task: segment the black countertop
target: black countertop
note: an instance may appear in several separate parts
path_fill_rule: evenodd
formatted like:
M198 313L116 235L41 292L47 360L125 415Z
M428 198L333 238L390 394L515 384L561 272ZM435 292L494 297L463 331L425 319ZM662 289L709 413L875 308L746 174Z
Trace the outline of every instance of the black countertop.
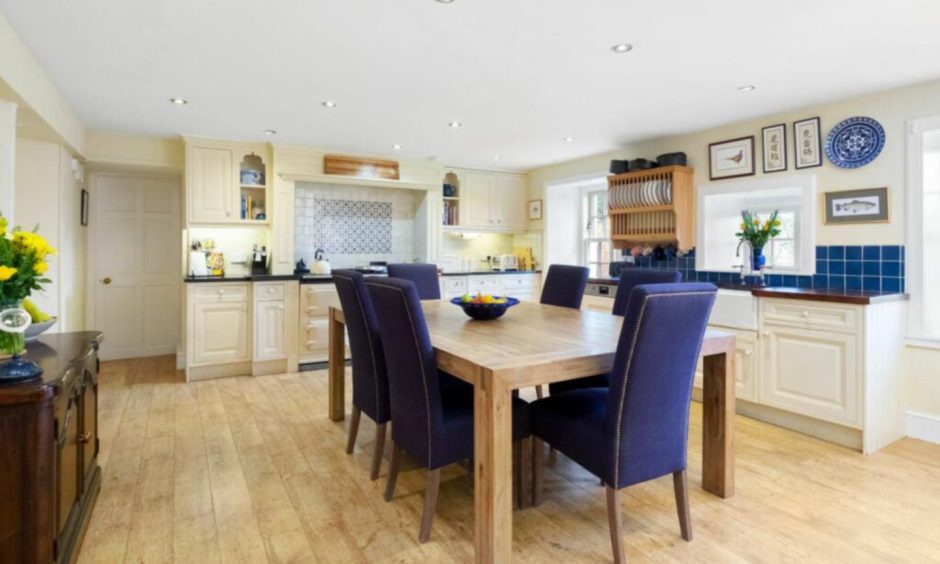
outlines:
M268 274L253 275L249 274L237 276L190 276L184 277L184 283L206 283L245 282L286 281L297 280L302 284L309 284L328 283L332 282L332 275L327 275L305 274L306 275L284 274L280 275ZM542 271L473 271L475 272L442 273L441 276L499 275L518 274L537 274ZM383 273L364 273L365 276L387 276Z
M533 271L513 270L508 271L480 271L458 272L445 272L440 274L440 276L448 277L453 276L491 275L501 275L538 274L542 272L539 270Z

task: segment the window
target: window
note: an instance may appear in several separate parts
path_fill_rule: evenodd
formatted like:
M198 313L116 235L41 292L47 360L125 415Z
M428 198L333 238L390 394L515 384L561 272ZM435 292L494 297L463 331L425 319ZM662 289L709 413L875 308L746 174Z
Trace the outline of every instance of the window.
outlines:
M609 265L611 261L612 249L610 238L610 224L608 220L607 188L599 190L592 190L585 193L583 207L583 224L584 228L583 249L584 264L589 267L591 277L605 277L609 275Z
M940 253L940 152L940 116L911 122L908 137L908 162L907 217L906 286L912 298L909 311L909 335L916 344L940 347L940 263L936 260Z
M781 233L764 248L768 266L776 273L810 275L815 273L815 239L816 183L815 175L791 175L766 179L723 181L697 187L698 217L696 239L696 271L735 272L747 259L738 253L739 241L735 234L740 231L741 210L749 210L765 221L775 209L781 222Z

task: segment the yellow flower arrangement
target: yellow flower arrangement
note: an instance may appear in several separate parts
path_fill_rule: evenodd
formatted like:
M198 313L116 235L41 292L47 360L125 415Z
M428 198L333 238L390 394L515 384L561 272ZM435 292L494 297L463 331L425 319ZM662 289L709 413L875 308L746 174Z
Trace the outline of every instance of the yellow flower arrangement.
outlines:
M16 274L18 270L14 268L6 266L0 266L0 281L8 281L12 276Z
M56 254L56 250L37 231L38 227L32 231L24 231L15 226L8 234L9 221L0 215L0 309L15 308L35 290L39 290L51 281L44 276L48 269L47 257ZM0 331L0 349L13 354L24 348L23 333Z

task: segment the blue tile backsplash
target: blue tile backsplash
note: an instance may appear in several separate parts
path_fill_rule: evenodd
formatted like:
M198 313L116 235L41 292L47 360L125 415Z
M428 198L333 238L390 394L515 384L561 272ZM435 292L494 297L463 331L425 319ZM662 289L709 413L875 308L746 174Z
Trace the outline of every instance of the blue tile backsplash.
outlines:
M777 286L894 292L903 292L905 288L905 248L901 246L816 246L816 274L812 276L773 274L765 275L768 286ZM738 273L701 272L695 270L694 250L690 255L657 261L650 257L636 257L636 265L642 267L682 271L684 281L704 281L716 283L733 283L739 280ZM749 283L757 283L758 277L747 277Z

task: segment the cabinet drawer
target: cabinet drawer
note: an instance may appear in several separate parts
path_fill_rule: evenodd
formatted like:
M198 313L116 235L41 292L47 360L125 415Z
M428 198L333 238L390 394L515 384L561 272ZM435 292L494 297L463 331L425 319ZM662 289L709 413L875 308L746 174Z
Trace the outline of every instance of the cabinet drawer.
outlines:
M193 289L193 301L201 303L242 302L248 299L248 284L220 283L222 284L201 284Z
M446 299L454 297L458 297L466 293L468 289L468 281L466 277L442 277L441 283L442 297Z
M342 308L334 284L309 284L301 286L301 312L302 316L313 317L325 317L329 314L329 307Z
M254 298L256 301L261 300L283 300L285 296L285 283L256 283L254 286Z
M796 324L810 328L843 330L844 331L857 331L859 318L856 308L813 304L804 301L786 300L761 300L762 317L764 322L782 322Z
M468 279L468 291L472 294L479 292L486 294L490 294L499 293L500 289L500 276L470 276Z
M502 277L502 292L513 296L520 291L533 291L535 287L535 277L530 275L516 276L506 275Z

